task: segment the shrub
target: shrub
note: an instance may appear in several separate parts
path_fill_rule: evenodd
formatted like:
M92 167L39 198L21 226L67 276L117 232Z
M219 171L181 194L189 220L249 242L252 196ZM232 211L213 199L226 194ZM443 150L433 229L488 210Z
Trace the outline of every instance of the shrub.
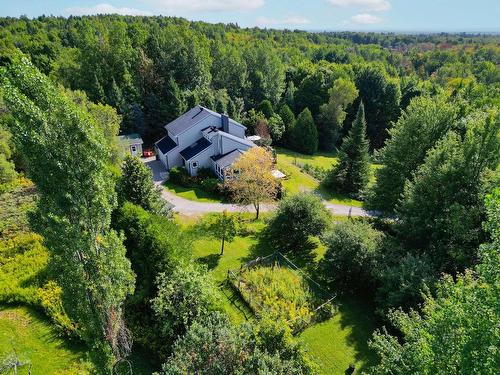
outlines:
M379 308L379 312L384 315L392 308L396 308L400 307L404 309L413 308L423 302L422 293L427 287L432 288L437 280L432 263L426 256L422 256L407 254L402 257L393 258L392 262L388 262L376 272L378 283L378 287L376 295L377 304Z
M376 268L379 255L384 234L376 230L368 223L361 221L349 221L337 224L323 239L327 247L326 254L320 264L320 268L325 281L329 286L346 291L354 289L367 290L371 290L373 286L373 281L374 277L372 273Z
M176 339L184 335L194 321L205 318L214 308L216 304L216 289L211 277L204 268L191 264L177 266L172 273L160 273L157 278L156 283L158 291L156 296L152 301L152 305L159 330L158 334L160 342L163 342L159 355L164 356L167 345Z
M316 179L320 181L322 181L327 177L328 171L328 170L319 166L316 166L306 163L302 165L300 165L301 172L302 171L308 174Z
M180 228L175 222L164 217L153 214L127 201L115 214L114 227L119 231L123 231L126 238L124 243L127 250L127 256L130 260L132 268L136 276L136 286L134 294L128 298L126 305L127 324L134 335L134 341L138 342L144 346L154 351L160 351L164 343L158 338L158 328L150 302L156 295L155 277L162 272L171 273L178 264L185 261L189 250L189 245Z
M208 375L229 374L275 374L306 375L316 373L316 369L312 363L307 357L301 347L284 327L272 324L254 333L247 324L239 327L233 325L226 316L219 313L213 313L203 320L196 321L190 328L186 334L175 343L173 354L163 366L160 374L204 374Z
M175 167L169 170L169 179L172 183L184 186L189 183L190 176L185 168L177 167Z
M318 196L310 193L301 193L284 198L279 204L276 212L269 222L264 234L270 242L280 250L299 252L305 250L310 249L311 245L309 241L309 236L318 236L328 227L331 217L330 213L324 206Z
M206 191L213 194L219 194L221 189L219 185L220 185L220 181L216 178L208 178L201 181L201 187Z

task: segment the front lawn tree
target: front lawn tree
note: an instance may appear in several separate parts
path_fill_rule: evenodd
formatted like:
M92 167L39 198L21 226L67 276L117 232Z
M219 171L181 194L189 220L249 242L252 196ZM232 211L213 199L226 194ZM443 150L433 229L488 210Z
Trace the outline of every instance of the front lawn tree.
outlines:
M214 221L210 224L209 229L210 233L215 237L221 239L221 250L220 255L223 255L225 242L232 242L237 234L237 223L233 215L228 215L227 211L223 211L222 213L217 215Z
M310 193L300 193L283 199L279 204L276 212L270 221L266 230L266 234L270 241L272 243L281 250L299 252L310 247L309 237L314 236L318 236L328 227L331 217L329 212L325 207L318 196Z
M233 169L236 173L234 178L225 180L225 185L231 193L233 198L238 204L245 205L251 205L255 208L256 214L255 220L259 218L260 208L261 203L272 201L276 196L278 189L278 183L272 173L273 167L273 158L271 152L261 147L252 147L243 154L233 165Z
M101 373L110 372L113 366L130 352L131 344L123 317L123 302L134 291L134 275L123 244L123 238L110 228L111 213L116 204L115 184L111 168L111 153L106 143L103 131L90 115L76 105L59 90L25 58L16 56L0 72L0 79L4 102L14 119L10 125L14 141L26 164L28 175L36 184L39 198L32 222L35 230L43 235L46 246L50 253L51 267L61 288L64 307L68 315L76 324L80 335L92 350L94 362Z
M339 163L333 168L328 177L328 184L336 191L341 193L358 194L363 191L367 184L369 179L369 165L368 142L366 135L366 125L364 113L364 104L361 102L355 119L347 137L343 141L339 154Z

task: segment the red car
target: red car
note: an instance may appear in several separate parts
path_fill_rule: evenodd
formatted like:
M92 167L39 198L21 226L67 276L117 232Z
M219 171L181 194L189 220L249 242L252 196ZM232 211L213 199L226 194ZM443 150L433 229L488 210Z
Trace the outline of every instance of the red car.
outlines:
M144 150L143 153L143 157L149 157L154 156L154 152L151 150Z

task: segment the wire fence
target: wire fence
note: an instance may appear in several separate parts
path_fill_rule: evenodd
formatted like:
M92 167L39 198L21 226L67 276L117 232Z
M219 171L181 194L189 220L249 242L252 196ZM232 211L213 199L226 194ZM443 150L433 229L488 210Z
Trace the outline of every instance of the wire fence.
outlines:
M305 282L314 297L314 302L311 311L310 319L305 319L300 315L286 322L292 329L294 334L299 333L308 326L316 322L321 321L332 316L334 312L333 300L336 298L336 294L332 293L318 283L280 252L277 251L267 256L257 258L241 265L239 269L233 270L229 270L227 277L229 283L235 290L253 313L257 316L267 309L252 293L244 293L245 281L244 273L249 270L260 267L286 267L297 273Z

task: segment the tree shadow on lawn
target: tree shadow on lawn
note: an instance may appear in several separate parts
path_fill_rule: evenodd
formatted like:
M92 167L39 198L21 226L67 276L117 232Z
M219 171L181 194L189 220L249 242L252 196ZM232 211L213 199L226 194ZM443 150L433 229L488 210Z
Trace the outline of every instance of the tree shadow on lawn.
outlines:
M208 270L212 270L216 268L218 265L221 258L221 255L217 253L213 253L197 259L198 262L207 266Z
M271 238L265 230L264 230L254 235L257 241L254 245L253 244L250 248L249 254L241 260L245 263L254 260L259 257L264 257L272 254L277 251L278 251L299 268L308 273L315 272L317 264L315 260L316 256L315 251L317 247L317 241L310 239L305 239L299 252L285 251Z
M363 361L363 365L356 369L356 373L361 373L368 370L369 367L377 363L377 357L375 352L369 348L368 343L376 327L380 326L381 323L374 314L374 307L362 297L350 295L351 296L340 296L336 302L340 315L340 324L342 329L350 328L350 332L347 339L348 344L354 347L356 352L355 357L356 361ZM364 300L356 300L361 297Z

